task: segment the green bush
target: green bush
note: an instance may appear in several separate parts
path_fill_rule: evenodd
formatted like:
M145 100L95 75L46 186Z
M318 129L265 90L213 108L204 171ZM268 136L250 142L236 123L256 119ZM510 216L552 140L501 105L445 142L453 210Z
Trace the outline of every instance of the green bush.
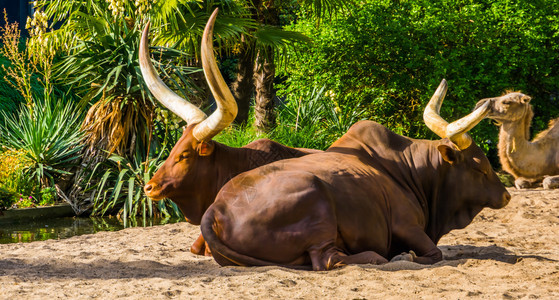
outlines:
M290 94L278 109L278 122L276 127L269 132L264 134L247 125L229 127L216 136L214 140L232 147L241 147L257 139L268 138L290 147L318 149L325 150L348 130L350 126L361 119L365 113L364 109L357 108L337 107L324 93L324 88L316 88L304 94ZM254 111L250 111L248 124L253 124Z
M304 46L289 54L290 63L285 69L286 80L278 93L283 96L309 92L316 86L323 86L336 107L351 109L359 104L366 105L368 118L382 123L398 133L418 138L436 138L422 123L422 110L443 77L449 81L449 90L441 113L444 118L450 121L469 113L479 99L499 95L508 89L520 90L533 96L536 114L533 129L540 130L547 125L547 120L559 114L559 67L559 0L529 2L516 0L505 1L483 0L479 1L453 0L433 1L421 0L397 1L372 1L355 7L344 17L317 28L314 22L303 18L291 28L309 35L314 41L312 45ZM478 145L490 152L494 163L497 137L497 128L488 122L483 122L471 132Z
M24 170L29 167L32 163L26 156L26 152L21 150L17 150L2 149L0 146L0 209L4 208L8 208L18 201L19 198L27 198L27 195L33 194L39 188L35 182L30 182L23 174Z
M0 211L5 209L10 208L15 201L17 194L1 186L0 187Z
M40 206L47 206L55 204L57 196L57 192L55 188L53 187L46 187L40 190L40 200L38 204Z
M101 163L95 168L99 167L102 173L100 181L95 183L92 188L95 189L92 215L96 216L108 214L118 211L125 221L138 215L142 215L144 220L148 217L152 218L155 216L183 216L176 204L166 199L154 203L151 199L144 194L143 188L163 162L159 157L153 158L143 161L137 156L132 160L113 154L108 158L108 162ZM94 169L93 176L99 175ZM89 182L92 182L91 177Z

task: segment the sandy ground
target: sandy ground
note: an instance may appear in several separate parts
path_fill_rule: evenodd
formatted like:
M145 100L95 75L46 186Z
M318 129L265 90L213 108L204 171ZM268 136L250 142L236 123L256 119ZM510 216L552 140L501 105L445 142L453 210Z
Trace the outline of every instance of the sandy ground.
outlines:
M406 262L391 263L381 266L349 266L326 272L299 271L277 267L244 268L240 267L220 267L210 258L193 255L187 250L200 231L197 227L184 223L146 228L133 228L115 232L105 232L59 240L0 245L0 299L56 299L60 298L83 299L87 298L116 299L262 299L271 298L294 299L456 299L473 298L496 299L559 299L559 191L538 190L520 191L511 188L512 201L506 208L499 210L485 209L466 229L453 231L438 243L446 258L442 262L429 266Z

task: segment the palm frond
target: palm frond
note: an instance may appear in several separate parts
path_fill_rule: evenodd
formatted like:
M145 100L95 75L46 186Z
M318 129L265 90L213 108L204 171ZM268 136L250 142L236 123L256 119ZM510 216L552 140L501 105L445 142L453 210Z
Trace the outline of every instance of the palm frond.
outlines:
M296 49L296 45L301 44L306 44L311 43L311 39L302 33L293 31L284 30L278 27L270 26L260 26L253 34L255 41L255 46L258 51L270 51L271 48L275 53L277 57L282 57L284 60L279 63L287 63L288 56L286 52L290 49Z
M155 40L155 44L160 45L171 46L174 48L182 49L191 54L196 58L200 58L200 43L204 28L211 13L199 7L189 7L188 15L184 13L185 8L175 8L175 13L168 17L154 22L159 33ZM214 29L214 37L218 47L227 50L232 49L235 44L239 43L242 34L248 33L248 31L257 27L256 22L249 17L245 12L233 15L223 14L216 21ZM156 24L160 24L158 28Z

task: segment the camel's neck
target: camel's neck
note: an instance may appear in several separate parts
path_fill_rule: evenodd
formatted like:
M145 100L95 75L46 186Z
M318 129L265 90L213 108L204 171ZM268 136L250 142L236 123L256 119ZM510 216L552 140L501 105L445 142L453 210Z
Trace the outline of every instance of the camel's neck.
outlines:
M529 130L533 115L531 108L528 108L524 117L522 120L511 122L506 121L502 123L500 130L498 147L500 160L503 170L511 174L516 178L521 177L531 178L535 177L541 168L540 164L542 164L541 156L537 155L538 149L529 139Z

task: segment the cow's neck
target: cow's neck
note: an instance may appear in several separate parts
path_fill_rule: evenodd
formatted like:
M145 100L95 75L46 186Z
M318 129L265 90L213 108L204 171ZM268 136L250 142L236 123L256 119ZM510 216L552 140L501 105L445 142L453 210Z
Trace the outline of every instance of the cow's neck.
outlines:
M171 199L177 204L188 221L194 225L198 225L207 208L213 203L219 191L224 184L236 175L248 170L247 157L247 151L243 148L234 148L215 142L215 146L212 154L204 157L200 157L196 165L192 167L196 173L192 175L193 180L188 182L188 186L182 188L180 198Z
M422 178L423 182L423 190L427 199L429 215L426 215L427 222L425 231L436 245L442 236L455 229L460 229L470 224L473 219L484 207L473 206L469 203L465 201L456 201L460 196L460 188L472 188L462 186L460 182L455 181L452 176L448 175L452 167L451 165L443 160L437 147L439 144L436 142L432 144L431 150L425 152L430 154L426 161L432 162L424 171Z
M462 229L472 222L473 218L484 208L480 206L472 206L467 203L456 203L455 197L448 196L451 192L456 192L455 188L454 191L440 191L440 196L434 199L438 202L431 207L431 215L427 227L425 231L436 245L441 237L455 229ZM448 203L457 204L457 206L449 206Z
M212 192L214 198L224 184L237 175L253 168L250 155L251 153L250 149L230 147L216 142L213 158L213 162L215 171L215 181L213 181ZM212 204L214 199L211 199Z

